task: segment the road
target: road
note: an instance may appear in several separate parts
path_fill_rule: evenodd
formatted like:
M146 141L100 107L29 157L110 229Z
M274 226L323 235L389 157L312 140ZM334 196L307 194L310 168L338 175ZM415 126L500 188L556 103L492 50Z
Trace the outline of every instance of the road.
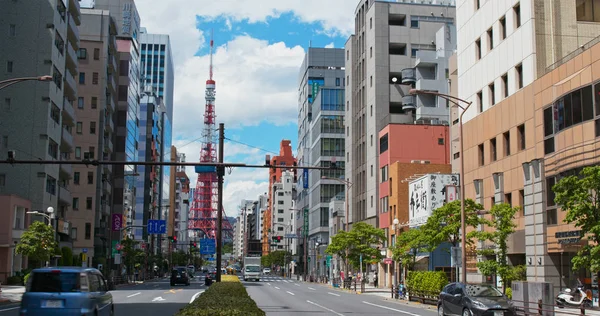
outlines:
M171 287L168 278L151 281L141 284L123 287L111 292L112 293L115 306L115 316L125 315L124 316L140 315L147 316L164 316L173 315L182 308L189 304L194 297L196 297L206 289L203 276L196 276L192 281L190 286L179 285ZM0 316L18 316L19 304L0 306Z
M261 282L243 282L252 298L256 301L257 305L269 315L335 315L339 316L346 315L392 315L431 316L436 315L435 311L423 309L416 307L407 306L385 301L379 296L367 294L355 294L337 290L326 285L302 282L273 276L264 278Z

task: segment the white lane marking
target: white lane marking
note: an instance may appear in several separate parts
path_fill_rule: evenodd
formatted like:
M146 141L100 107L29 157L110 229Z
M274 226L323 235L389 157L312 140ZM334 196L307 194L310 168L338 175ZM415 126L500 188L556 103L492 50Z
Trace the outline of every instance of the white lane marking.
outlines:
M409 312L396 309L380 305L364 301L362 302L365 303L365 304L381 308L397 312L402 313L407 315L416 316L420 316L417 314L411 313Z
M268 282L267 285L271 286L270 282L269 284Z
M158 301L162 301L166 300L161 297L157 297L153 299L152 302Z
M202 291L195 293L192 297L190 301L190 305L195 299L198 299L196 298L204 292L205 291Z
M141 292L138 292L127 296L127 298L130 298L141 294Z
M274 288L279 290L280 288L275 286Z
M309 290L316 290L314 288L308 287Z
M339 297L340 297L340 295L335 293L329 292L328 293L328 294L333 295Z
M307 301L308 303L314 305L330 312L336 315L340 316L344 316L344 315L334 311L334 310L328 308L318 304L310 301L308 299Z
M287 293L293 296L295 295L295 294L289 291L286 291Z
M1 309L0 312L3 312L13 310L21 308L19 307L13 307L11 308Z
M294 284L299 287L301 286L299 284Z

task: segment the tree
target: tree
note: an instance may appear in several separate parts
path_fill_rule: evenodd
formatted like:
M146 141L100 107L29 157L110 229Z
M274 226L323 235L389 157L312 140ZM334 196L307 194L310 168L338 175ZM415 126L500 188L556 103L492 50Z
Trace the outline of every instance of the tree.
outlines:
M446 204L434 210L425 223L421 228L422 233L426 236L426 244L428 244L431 251L435 249L441 244L446 242L452 244L453 247L457 247L461 242L461 202L458 200ZM476 228L484 221L477 215L484 209L481 204L477 203L470 199L465 199L465 211L466 227ZM475 235L477 231L473 231L467 234L467 244L472 244L471 240Z
M413 269L416 259L416 255L420 252L428 251L427 238L421 229L417 228L413 228L402 232L396 236L396 242L392 251L394 261L401 261L403 265L409 269Z
M51 257L55 252L57 244L54 238L54 231L52 227L42 222L37 221L32 223L22 235L20 240L16 247L16 252L40 263L41 267L45 261L49 261Z
M363 268L368 264L372 264L380 261L383 257L378 247L372 246L382 244L386 239L385 230L376 228L366 223L360 222L354 224L350 232L340 232L332 237L332 242L327 248L326 253L331 255L336 254L341 256L346 261L346 266L350 263L354 267L360 267L360 259L362 255ZM348 252L346 256L346 251Z
M507 241L509 236L514 233L517 226L513 221L515 216L519 209L518 207L511 207L511 205L506 203L493 205L489 213L493 219L492 221L485 220L485 224L493 229L489 231L483 231L477 232L477 237L481 240L486 240L495 245L495 249L482 249L477 251L479 255L488 256L495 256L497 260L486 260L477 263L477 267L483 275L489 276L494 275L498 275L502 279L503 285L503 292L505 293L506 289L513 281L521 279L520 271L523 269L519 266L515 267L510 266L507 259L508 253L508 246Z
M222 246L222 254L233 253L233 244L231 243L224 243Z
M577 270L583 268L588 268L592 273L596 273L600 272L600 247L597 245L600 240L600 166L585 167L581 172L579 176L572 176L564 177L554 185L553 190L556 194L555 201L566 214L565 222L575 225L580 231L579 237L587 237L588 241L586 245L580 248L576 255L572 260L573 270Z

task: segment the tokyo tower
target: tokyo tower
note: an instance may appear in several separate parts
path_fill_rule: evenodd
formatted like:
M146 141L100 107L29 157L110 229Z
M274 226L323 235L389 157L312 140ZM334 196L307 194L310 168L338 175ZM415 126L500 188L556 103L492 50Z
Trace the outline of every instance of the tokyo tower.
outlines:
M192 205L189 214L188 229L196 232L195 237L215 239L216 235L218 202L218 181L216 167L212 166L197 166L196 171L198 175L196 187L194 193ZM217 157L216 153L217 145L217 139L215 107L216 83L213 77L213 54L214 44L211 31L210 50L210 59L209 78L206 82L205 97L205 105L204 122L202 136L202 145L200 153L200 163L217 163ZM232 229L223 209L223 236L231 236Z

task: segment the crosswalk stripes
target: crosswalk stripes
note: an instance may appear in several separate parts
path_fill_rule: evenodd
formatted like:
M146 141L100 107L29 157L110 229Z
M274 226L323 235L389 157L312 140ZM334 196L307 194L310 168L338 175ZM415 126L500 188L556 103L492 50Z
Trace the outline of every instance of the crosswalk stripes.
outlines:
M261 281L278 282L290 283L294 283L297 281L281 277L275 277L263 276L261 279Z

